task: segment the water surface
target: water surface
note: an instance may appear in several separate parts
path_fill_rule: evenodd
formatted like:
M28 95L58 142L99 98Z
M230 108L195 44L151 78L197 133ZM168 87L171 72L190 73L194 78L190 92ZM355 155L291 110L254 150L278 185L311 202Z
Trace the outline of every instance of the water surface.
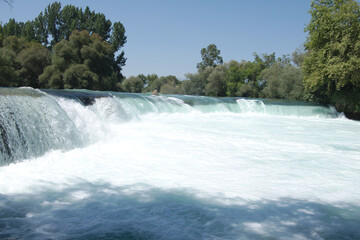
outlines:
M41 91L28 88L15 89L0 89L0 229L0 238L17 239L360 239L360 211L360 122L348 120L331 107L301 103L288 103L256 99L214 98L175 95L158 97L144 94L80 91ZM91 97L91 102L83 100Z

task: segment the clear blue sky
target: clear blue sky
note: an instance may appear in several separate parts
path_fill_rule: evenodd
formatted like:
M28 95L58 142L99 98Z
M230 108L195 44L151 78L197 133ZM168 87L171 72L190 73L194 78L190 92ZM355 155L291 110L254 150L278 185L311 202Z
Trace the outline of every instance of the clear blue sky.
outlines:
M174 75L184 80L184 74L197 72L196 64L201 61L200 50L212 43L216 44L225 62L232 60L253 60L253 52L262 53L270 53L275 52L278 57L284 54L290 54L304 43L307 35L304 31L305 26L310 20L309 11L311 0L173 0L87 0L75 0L71 1L60 1L63 6L70 4L79 7L89 6L91 10L102 13L113 22L118 21L122 22L126 28L127 42L124 47L127 63L123 70L124 75L128 77L132 75L142 74ZM0 21L4 23L13 17L17 21L33 20L49 4L53 2L48 0L14 0L12 9L0 0Z

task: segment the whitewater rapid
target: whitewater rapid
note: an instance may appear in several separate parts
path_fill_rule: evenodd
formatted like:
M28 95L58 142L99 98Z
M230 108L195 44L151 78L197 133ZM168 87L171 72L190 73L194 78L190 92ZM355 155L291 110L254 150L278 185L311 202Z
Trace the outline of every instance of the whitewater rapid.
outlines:
M329 107L299 103L276 103L263 100L235 99L223 99L187 96L157 96L111 93L106 97L95 97L92 105L84 105L78 98L64 97L31 89L18 89L12 94L6 88L0 96L1 121L2 129L7 129L6 141L12 144L9 148L16 158L6 157L0 170L0 238L19 239L242 239L358 239L360 220L360 127L359 122L348 120ZM24 147L17 137L26 139Z

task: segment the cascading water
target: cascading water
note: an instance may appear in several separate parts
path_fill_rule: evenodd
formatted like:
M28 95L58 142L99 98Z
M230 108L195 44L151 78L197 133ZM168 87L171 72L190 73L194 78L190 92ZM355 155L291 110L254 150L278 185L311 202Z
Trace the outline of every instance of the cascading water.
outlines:
M29 88L0 88L0 213L0 239L360 239L360 209L360 145L358 138L360 131L360 122L348 120L331 107L297 102L284 102L262 99L216 98L177 95L153 96L146 94L138 94L76 90L37 90Z
M76 146L80 146L83 142L81 137L73 122L56 100L44 93L30 88L24 88L20 89L0 89L0 129L1 133L0 144L0 164L8 163L14 160L39 156L52 149L62 149L67 150Z
M302 116L337 117L338 113L334 109L309 104L301 106L272 104L266 105L262 100L234 99L222 99L205 97L185 96L150 96L121 93L103 93L87 91L63 91L47 90L48 94L31 88L22 88L18 89L0 89L0 109L1 113L0 124L1 137L0 146L1 151L0 164L5 164L17 160L38 156L55 149L68 150L75 147L80 147L88 143L94 143L99 136L106 133L105 129L108 122L117 123L137 119L143 114L156 113L202 112L206 113L223 112L267 114L287 116ZM98 125L99 131L91 132L94 125Z

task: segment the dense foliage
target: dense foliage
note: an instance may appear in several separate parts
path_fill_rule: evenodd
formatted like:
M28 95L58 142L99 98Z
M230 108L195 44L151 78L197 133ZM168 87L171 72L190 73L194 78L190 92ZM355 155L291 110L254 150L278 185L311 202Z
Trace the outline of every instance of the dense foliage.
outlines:
M24 86L56 88L83 88L101 90L117 90L120 83L123 78L121 71L126 61L124 53L121 49L126 42L125 27L119 22L112 23L101 13L96 13L87 7L83 10L68 4L63 9L58 1L50 5L33 20L25 22L16 22L14 18L0 26L0 86Z
M305 77L304 80L308 99L322 102L335 104L340 111L355 111L360 112L360 11L360 7L358 2L354 0L316 0L312 2L310 12L312 18L306 29L310 34L305 46L309 53L304 61L303 68Z
M52 64L46 67L43 74L40 75L39 78L41 85L47 88L64 88L106 90L115 90L118 79L113 67L114 51L112 45L105 41L103 41L101 37L95 33L91 34L84 30L80 32L75 30L68 40L63 39L63 40L54 46L52 57Z
M203 48L201 52L203 62L198 64L198 73L186 74L186 80L180 81L174 76L159 77L154 74L145 76L141 74L137 76L132 76L124 80L122 87L124 91L139 93L142 92L150 92L156 89L159 92L163 94L176 94L199 95L214 96L223 97L227 96L232 97L237 96L250 97L283 98L297 100L301 100L303 95L302 73L300 67L304 53L298 50L293 55L293 62L297 64L291 64L291 60L287 55L280 58L276 58L275 53L262 55L254 54L255 60L238 62L233 60L224 64L220 61L214 61L222 59L219 50L213 51L212 56L213 61L209 61L208 54L203 55L204 51L217 49L215 45L211 44L207 48Z
M3 42L3 46L0 50L0 82L1 86L6 86L13 87L24 86L41 87L37 77L42 73L44 68L51 63L51 52L45 47L39 43L33 42L26 42L23 38L19 38L15 36L9 36Z

